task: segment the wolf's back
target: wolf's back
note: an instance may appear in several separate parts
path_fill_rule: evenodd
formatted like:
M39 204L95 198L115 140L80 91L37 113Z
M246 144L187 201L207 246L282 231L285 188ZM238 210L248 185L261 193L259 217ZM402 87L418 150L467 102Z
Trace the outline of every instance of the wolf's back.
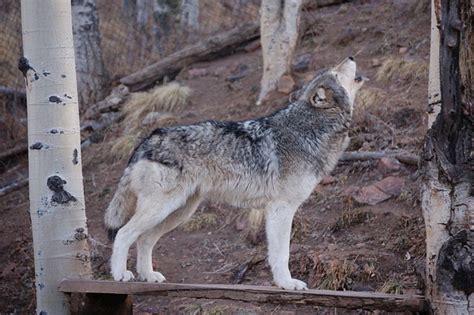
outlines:
M108 232L109 237L112 241L119 229L128 221L135 211L137 197L131 190L131 169L129 166L125 171L119 182L117 189L111 202L106 210L104 219Z

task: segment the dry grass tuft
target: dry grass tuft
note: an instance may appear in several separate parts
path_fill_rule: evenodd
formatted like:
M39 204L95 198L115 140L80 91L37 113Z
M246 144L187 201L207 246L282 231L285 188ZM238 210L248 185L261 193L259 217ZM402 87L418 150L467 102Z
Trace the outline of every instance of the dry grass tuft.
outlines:
M357 265L347 260L334 259L328 262L317 261L316 264L314 274L315 278L310 281L317 284L316 289L338 290L345 290L350 288L354 280L350 277L357 269Z
M335 223L332 224L331 229L334 232L338 232L344 229L350 228L350 227L358 225L367 221L374 217L372 213L365 211L359 208L355 209L345 209L342 213L338 218Z
M370 88L365 88L360 90L357 96L356 107L358 111L364 111L369 110L373 107L381 107L386 99L387 94L384 90L376 88L368 87Z
M195 231L196 231L213 226L217 224L217 216L215 213L207 212L201 212L196 214L195 214L188 222L183 225L183 229L188 232Z
M256 242L258 234L262 225L265 215L265 213L263 209L251 209L248 215L248 225L244 232L247 236L247 238L253 242Z
M191 93L191 89L174 82L168 84L160 86L146 92L133 93L129 101L125 104L123 108L125 116L125 125L127 129L132 130L138 127L147 114L154 112L164 112L175 111L185 105Z
M123 123L125 127L122 136L116 139L113 143L110 152L116 159L123 159L129 156L140 141L154 129L173 125L177 123L177 117L165 111L175 111L184 106L189 98L191 91L188 87L173 82L166 85L159 86L148 92L143 92L133 93L129 101L124 105L123 110L125 117ZM148 114L154 115L145 126L144 120Z
M421 61L414 61L408 60L401 58L389 58L384 61L382 65L377 72L376 77L378 81L386 82L394 80L404 81L410 83L420 79L428 76L428 63Z
M402 294L403 292L404 286L402 282L394 278L391 278L384 282L384 283L378 291L385 293L394 294Z

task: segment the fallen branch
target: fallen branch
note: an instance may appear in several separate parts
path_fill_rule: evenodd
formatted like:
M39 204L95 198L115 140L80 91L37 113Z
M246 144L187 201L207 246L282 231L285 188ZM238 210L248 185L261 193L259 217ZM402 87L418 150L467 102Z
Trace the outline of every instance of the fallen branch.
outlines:
M24 178L22 179L21 179L2 187L0 187L0 198L12 192L27 186L29 181L28 178Z
M147 67L121 79L120 82L129 87L130 91L136 91L144 89L154 85L156 81L161 79L166 76L172 77L179 73L183 68L193 63L203 61L210 60L218 56L223 56L234 52L237 48L242 46L259 37L259 23L252 23L241 26L208 38L174 53Z
M0 161L3 161L8 160L18 155L22 155L27 153L28 151L28 145L25 143L21 143L23 144L19 144L12 148L4 151L1 153L0 154Z
M10 96L10 95L21 98L26 98L26 94L25 91L13 88L6 87L4 86L0 86L0 94Z
M367 160L373 160L380 159L386 157L395 158L400 162L405 164L414 165L418 165L419 160L418 156L405 151L395 150L388 150L386 151L374 151L372 152L368 151L364 151L344 152L342 156L339 161L346 162L346 161Z

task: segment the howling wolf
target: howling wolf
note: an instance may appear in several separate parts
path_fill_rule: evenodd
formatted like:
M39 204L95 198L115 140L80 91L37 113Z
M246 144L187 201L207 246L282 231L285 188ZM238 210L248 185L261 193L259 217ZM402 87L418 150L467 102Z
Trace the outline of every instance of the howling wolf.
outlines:
M111 261L112 276L117 281L128 281L134 278L133 273L125 268L129 247L137 241L137 271L140 279L151 282L161 282L165 280L164 275L152 269L152 250L159 238L190 218L204 197L243 208L259 208L265 211L269 263L275 284L284 289L306 289L306 284L302 281L292 278L288 267L290 238L292 222L296 210L307 199L321 179L333 169L348 143L348 130L351 120L355 95L363 84L364 78L356 75L356 62L350 57L332 69L320 72L308 83L294 94L289 106L268 116L252 120L234 122L206 121L192 125L158 128L136 148L121 178L116 192L105 214L105 223L112 235L116 234Z

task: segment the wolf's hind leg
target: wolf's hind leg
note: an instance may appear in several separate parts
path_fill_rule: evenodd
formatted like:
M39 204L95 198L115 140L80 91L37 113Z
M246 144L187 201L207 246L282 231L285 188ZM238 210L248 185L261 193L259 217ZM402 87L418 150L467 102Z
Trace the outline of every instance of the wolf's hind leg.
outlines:
M118 231L113 247L113 253L111 259L111 270L114 280L119 281L128 281L133 279L133 272L126 270L127 257L130 246L135 242L140 235L161 223L171 213L183 205L187 198L186 194L180 191L176 191L165 194L147 195L138 195L137 208L135 213L125 226ZM159 211L154 211L158 206L159 202Z
M189 219L194 213L200 203L201 199L197 192L187 200L186 204L170 214L166 219L155 227L141 235L137 241L137 271L141 280L152 282L161 282L167 279L159 272L153 271L152 260L152 252L153 248L159 239L165 234L171 231L178 226Z
M307 289L307 285L302 281L292 278L288 267L291 230L293 218L298 206L292 205L285 202L274 202L267 206L266 223L266 230L268 246L268 259L272 272L274 281L276 285L282 288L292 290L298 290Z

